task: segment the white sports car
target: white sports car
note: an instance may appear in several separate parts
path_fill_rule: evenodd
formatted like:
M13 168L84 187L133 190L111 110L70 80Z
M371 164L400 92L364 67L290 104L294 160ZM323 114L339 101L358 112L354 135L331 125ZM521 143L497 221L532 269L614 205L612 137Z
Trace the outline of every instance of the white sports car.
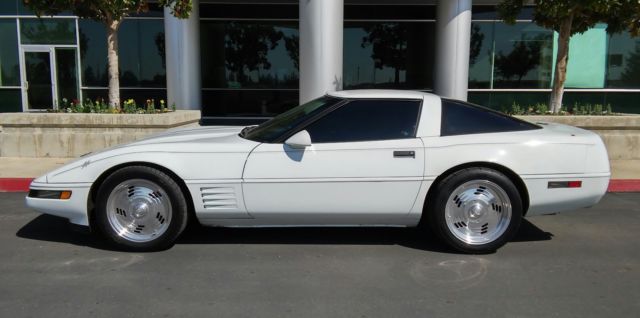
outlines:
M122 248L139 251L164 249L172 245L191 219L207 226L241 227L286 226L391 226L414 227L425 224L445 242L456 250L471 253L484 253L496 250L513 236L524 216L588 207L598 203L606 191L610 176L608 157L603 141L594 133L565 125L527 122L481 107L420 92L377 90L335 92L292 109L258 126L244 127L206 127L171 131L132 143L82 157L33 181L26 201L28 206L42 212L67 218L71 223L91 227Z

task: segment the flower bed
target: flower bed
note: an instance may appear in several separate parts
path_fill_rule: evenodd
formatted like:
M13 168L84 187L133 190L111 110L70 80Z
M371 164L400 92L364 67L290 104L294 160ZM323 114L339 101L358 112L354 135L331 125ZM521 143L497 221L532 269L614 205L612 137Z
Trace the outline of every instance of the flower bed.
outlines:
M56 113L87 113L110 114L158 114L176 111L176 107L173 103L170 108L168 108L165 101L161 99L157 105L155 99L147 99L144 105L138 105L135 100L131 99L125 100L122 104L122 106L112 107L109 105L101 98L95 100L87 99L83 102L76 100L70 101L63 97L62 102L59 109L51 109L47 112Z

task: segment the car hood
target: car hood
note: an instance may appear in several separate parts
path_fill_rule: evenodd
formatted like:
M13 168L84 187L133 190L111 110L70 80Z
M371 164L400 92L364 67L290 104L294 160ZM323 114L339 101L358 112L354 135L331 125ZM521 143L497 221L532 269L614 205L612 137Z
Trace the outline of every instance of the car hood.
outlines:
M150 136L123 146L131 146L172 143L199 142L214 142L225 139L220 137L237 136L243 127L232 126L224 127L217 126L219 127L200 127L176 129L171 130Z
M181 154L193 157L221 154L227 156L237 155L240 162L244 159L252 149L256 147L259 143L239 137L239 133L243 127L197 127L195 128L185 128L172 130L153 135L131 143L120 145L85 155L37 179L38 182L46 182L53 177L59 176L71 171L75 171L82 168L91 168L103 170L112 165L124 162L137 161L151 162L156 158L165 157L172 154Z

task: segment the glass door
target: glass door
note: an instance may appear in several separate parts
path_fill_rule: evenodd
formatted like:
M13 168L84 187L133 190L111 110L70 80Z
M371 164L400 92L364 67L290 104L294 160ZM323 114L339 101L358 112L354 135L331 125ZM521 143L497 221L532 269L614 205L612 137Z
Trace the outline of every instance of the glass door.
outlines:
M54 64L52 50L48 48L44 49L24 49L24 75L25 82L23 85L23 97L26 102L27 109L37 109L41 110L54 108L56 99L55 94L55 76L53 68Z
M38 110L55 109L66 106L63 101L65 100L70 104L75 100L79 100L79 89L78 56L76 47L63 47L39 45L37 46L23 46L22 50L23 58L23 77L25 81L22 86L23 90L23 97L24 109L29 110Z

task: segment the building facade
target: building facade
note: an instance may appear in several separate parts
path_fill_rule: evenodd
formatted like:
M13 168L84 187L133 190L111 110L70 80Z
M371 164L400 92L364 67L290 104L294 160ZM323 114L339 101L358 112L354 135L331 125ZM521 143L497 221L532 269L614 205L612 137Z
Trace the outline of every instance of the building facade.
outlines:
M149 11L125 19L119 32L121 99L164 99L180 108L201 109L206 121L213 124L240 124L258 122L331 90L365 88L391 88L430 91L499 109L509 109L514 103L524 106L547 102L552 82L557 36L553 31L541 28L531 22L532 8L524 10L514 26L498 21L494 1L468 0L441 1L427 0L258 0L220 1L196 0L191 18L180 21L161 8L151 5ZM22 5L22 0L4 0L0 5L0 112L32 111L60 107L67 101L107 98L107 71L106 34L102 24L65 14L39 19ZM572 39L565 105L577 103L611 105L614 111L640 113L640 43L628 34L607 35L604 24Z

